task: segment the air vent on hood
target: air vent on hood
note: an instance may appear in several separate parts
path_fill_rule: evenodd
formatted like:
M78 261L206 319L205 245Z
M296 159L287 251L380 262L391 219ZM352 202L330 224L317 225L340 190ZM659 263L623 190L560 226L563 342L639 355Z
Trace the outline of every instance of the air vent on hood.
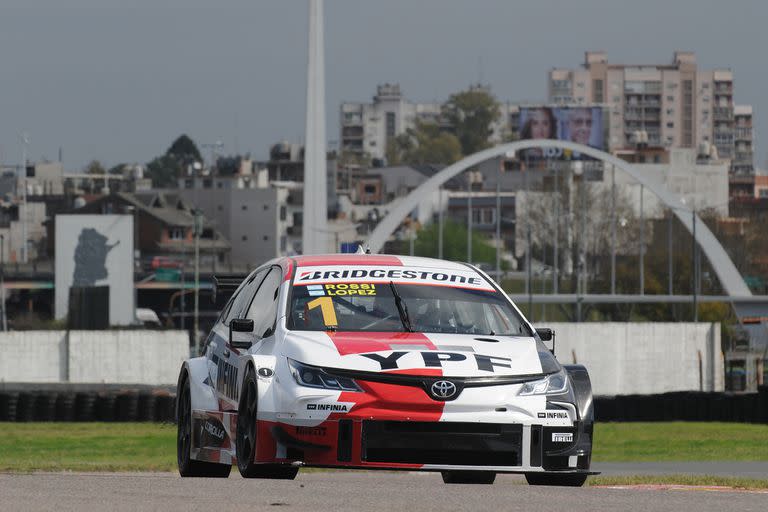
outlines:
M478 341L495 343L499 342L499 340L491 338L477 337L479 338L473 338Z

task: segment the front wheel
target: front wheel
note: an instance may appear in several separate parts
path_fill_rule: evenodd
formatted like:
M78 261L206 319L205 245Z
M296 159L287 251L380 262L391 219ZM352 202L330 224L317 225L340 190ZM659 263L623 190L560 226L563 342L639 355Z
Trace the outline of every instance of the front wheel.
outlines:
M294 479L298 472L298 467L276 464L257 464L253 462L255 457L257 441L257 412L258 402L257 381L253 368L249 367L243 381L238 410L236 438L237 465L241 475L245 478Z
M188 375L184 373L178 386L177 405L177 463L179 472L182 477L197 477L228 478L232 466L228 464L219 464L191 459L192 422L191 407L191 399Z
M555 486L578 487L583 486L587 479L588 475L586 474L571 473L567 474L547 473L526 473L525 476L529 485L542 486Z
M478 471L442 471L442 476L444 483L449 484L493 484L496 477L496 472Z

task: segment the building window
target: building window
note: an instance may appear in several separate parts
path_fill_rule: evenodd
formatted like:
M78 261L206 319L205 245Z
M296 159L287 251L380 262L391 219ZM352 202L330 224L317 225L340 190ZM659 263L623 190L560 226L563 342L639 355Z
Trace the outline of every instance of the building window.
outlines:
M241 210L245 211L246 209L247 211L247 205L241 205Z
M287 217L287 209L285 206L281 206L280 209L280 219L281 221L285 221Z
M263 210L266 211L270 208L269 207L266 203L264 206L263 204Z
M603 94L603 79L593 79L593 101L597 103L603 103L604 99Z
M203 188L212 188L212 180L209 178L207 178L203 180Z
M223 207L222 205L218 205L217 208L218 211L223 211Z
M191 179L185 179L184 183L184 187L188 189L194 188L193 187L193 180Z
M183 240L184 238L184 229L182 228L170 228L169 231L169 238L172 240Z
M394 112L386 112L386 137L394 137L396 134L396 118Z
M268 241L269 239L270 238L266 235L264 235L263 238L264 241Z
M673 122L670 122L666 123L667 128L674 128L674 124Z
M666 99L667 101L672 102L674 101L674 96L667 96Z

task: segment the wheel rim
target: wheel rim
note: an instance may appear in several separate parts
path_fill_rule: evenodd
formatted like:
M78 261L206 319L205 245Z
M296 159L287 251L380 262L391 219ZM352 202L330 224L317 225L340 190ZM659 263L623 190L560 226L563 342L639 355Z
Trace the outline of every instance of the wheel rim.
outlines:
M243 398L238 413L237 459L239 467L246 468L252 461L255 449L256 439L256 418L257 400L256 385L253 379L248 378L246 381ZM244 457L240 456L243 453Z
M182 466L186 464L190 457L191 433L191 407L189 390L186 384L183 388L182 395L179 405L179 409L177 443L177 447L179 463Z

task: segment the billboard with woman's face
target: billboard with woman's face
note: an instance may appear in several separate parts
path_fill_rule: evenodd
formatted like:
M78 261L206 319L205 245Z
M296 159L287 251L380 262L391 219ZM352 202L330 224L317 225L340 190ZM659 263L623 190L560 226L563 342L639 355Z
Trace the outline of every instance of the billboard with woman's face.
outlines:
M556 107L543 106L539 107L524 107L520 109L519 126L520 139L551 139L569 141L586 145L598 149L603 150L605 146L605 135L603 131L603 113L601 107Z

